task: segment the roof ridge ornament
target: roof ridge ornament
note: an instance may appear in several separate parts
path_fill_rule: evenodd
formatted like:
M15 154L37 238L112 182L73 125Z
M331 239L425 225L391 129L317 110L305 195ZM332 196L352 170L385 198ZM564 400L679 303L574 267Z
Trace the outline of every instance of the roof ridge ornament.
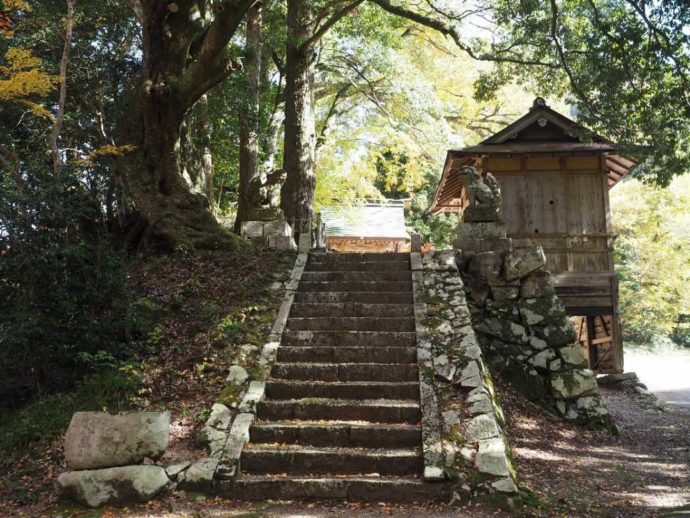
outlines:
M533 109L544 107L548 107L548 106L544 98L540 97L536 97L533 103L532 108Z

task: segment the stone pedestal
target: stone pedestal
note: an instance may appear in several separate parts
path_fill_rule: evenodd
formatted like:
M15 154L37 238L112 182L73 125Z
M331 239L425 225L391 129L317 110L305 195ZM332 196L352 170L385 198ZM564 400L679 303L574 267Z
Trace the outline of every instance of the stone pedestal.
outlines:
M458 225L457 234L457 238L454 242L454 248L469 253L476 253L488 251L500 251L509 250L512 245L512 240L506 237L506 229L504 223L497 221L489 222L463 222Z
M279 219L278 220L262 221L246 221L241 223L241 233L242 237L253 240L262 242L270 248L281 250L297 250L297 246L294 240L292 227L285 220Z

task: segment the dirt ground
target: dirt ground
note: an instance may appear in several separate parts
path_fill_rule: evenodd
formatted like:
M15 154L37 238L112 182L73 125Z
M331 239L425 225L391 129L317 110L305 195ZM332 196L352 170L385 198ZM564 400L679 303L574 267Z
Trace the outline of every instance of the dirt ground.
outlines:
M675 510L674 516L690 516L690 411L682 408L660 409L651 399L638 395L631 389L601 389L621 430L620 436L612 437L603 433L565 424L537 407L517 397L509 390L499 384L502 404L508 418L515 460L525 494L502 510L475 502L462 505L402 506L379 504L364 505L340 503L276 502L246 503L177 493L141 506L103 509L98 512L68 507L55 500L52 477L36 478L34 482L42 487L35 505L23 507L10 500L0 498L0 516L95 517L131 516L136 517L240 517L244 518L347 516L446 517L526 516L545 517L644 517L663 516ZM0 497L8 497L2 492L4 475L0 474Z

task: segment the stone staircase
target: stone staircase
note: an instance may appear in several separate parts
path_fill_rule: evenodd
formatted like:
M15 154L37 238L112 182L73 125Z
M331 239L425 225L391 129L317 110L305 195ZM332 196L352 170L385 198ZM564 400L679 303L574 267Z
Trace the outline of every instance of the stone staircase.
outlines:
M315 253L310 255L293 304L277 357L266 386L266 397L257 407L257 419L250 429L250 439L241 456L241 474L236 480L221 484L220 491L223 496L249 500L314 498L360 501L418 502L448 499L447 486L442 483L425 483L423 477L422 435L413 297L409 254L335 254Z

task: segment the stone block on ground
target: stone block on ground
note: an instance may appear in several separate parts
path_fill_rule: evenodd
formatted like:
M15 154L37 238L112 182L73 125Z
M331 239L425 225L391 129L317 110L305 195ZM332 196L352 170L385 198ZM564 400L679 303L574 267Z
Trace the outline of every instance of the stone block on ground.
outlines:
M157 459L163 455L168 445L170 412L135 412L112 414L97 412L77 412L73 416L65 436L64 454L69 468L73 470L81 470L128 465L141 463L145 458Z
M151 465L140 465L138 466L124 466L103 469L65 472L58 477L57 482L62 494L86 506L94 508L105 505L121 505L148 501L167 488L170 483L165 471L162 467Z
M185 472L178 484L178 488L180 489L204 492L209 492L213 490L213 482L216 469L219 463L219 458L201 458L194 462Z
M231 383L235 385L241 385L248 379L249 375L246 370L242 367L238 365L234 365L229 368L229 373L226 379L226 382Z
M268 247L272 249L287 251L297 251L297 246L292 236L268 236Z
M230 409L226 406L216 402L212 407L210 415L205 425L221 430L227 429L230 423L232 415Z
M503 477L510 476L510 462L503 438L497 437L479 441L479 447L475 461L475 465L480 472Z
M304 232L299 235L298 250L299 253L308 253L311 248L311 236L309 232Z

